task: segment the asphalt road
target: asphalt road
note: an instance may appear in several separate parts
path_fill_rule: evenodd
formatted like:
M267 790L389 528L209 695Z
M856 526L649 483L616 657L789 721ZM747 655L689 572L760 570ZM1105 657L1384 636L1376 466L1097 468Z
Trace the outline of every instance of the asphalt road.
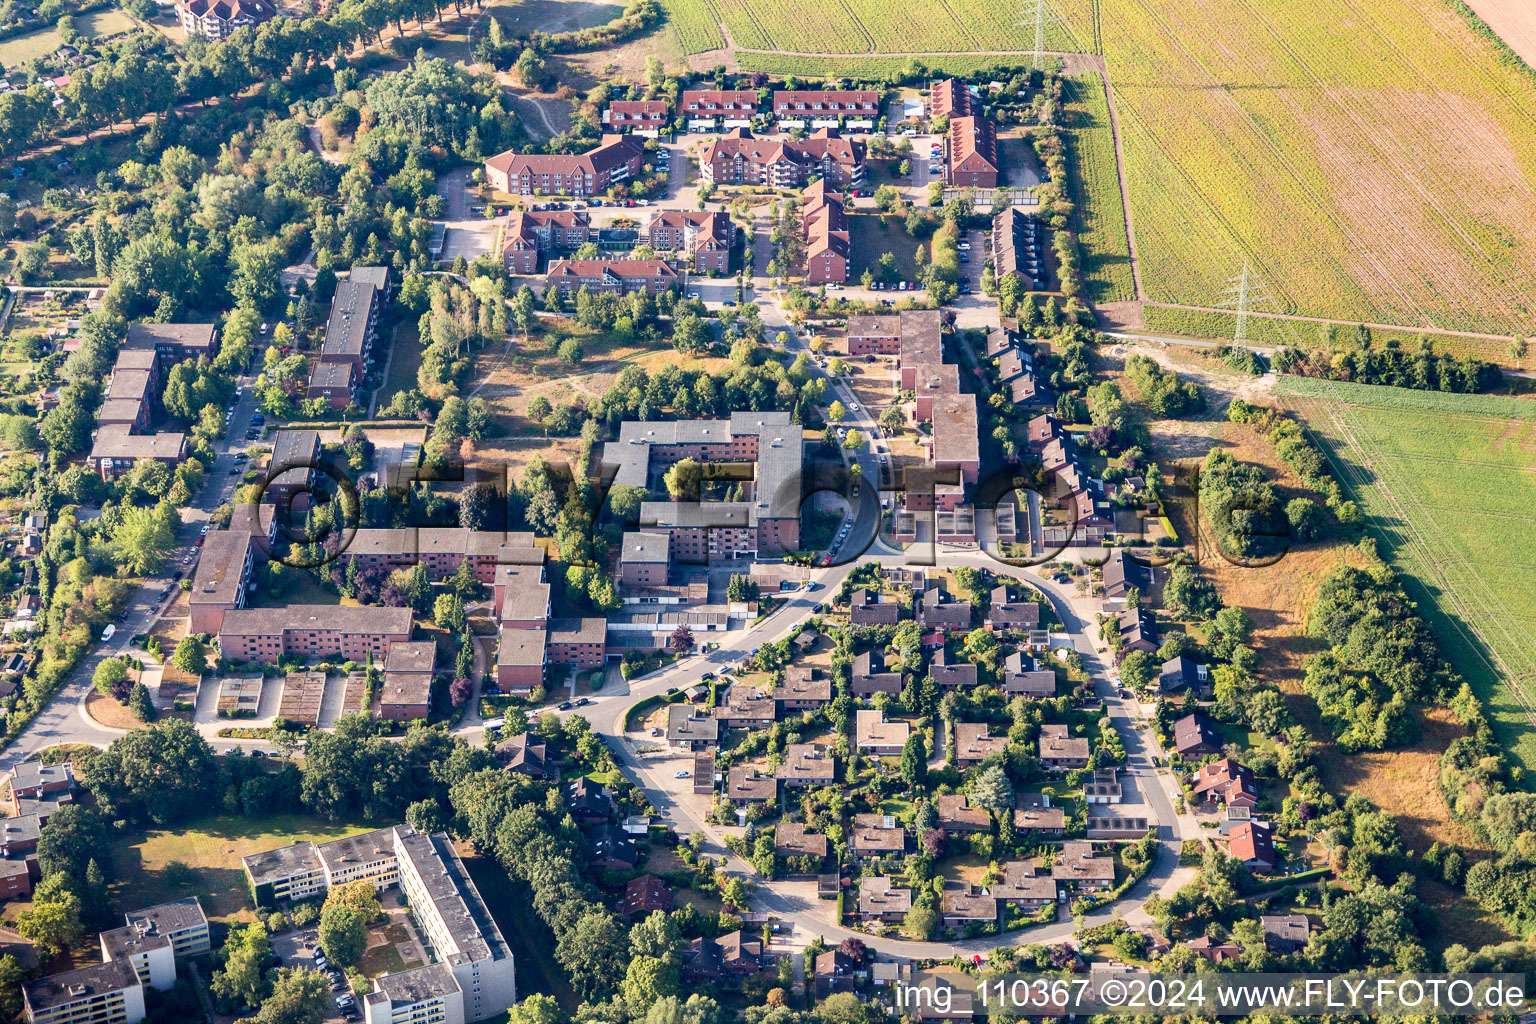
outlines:
M239 383L246 389L235 409L228 435L215 445L216 460L192 504L182 509L182 524L177 532L177 545L157 573L143 579L132 593L111 639L96 645L28 728L0 754L0 771L7 771L42 749L62 743L87 743L103 747L123 732L99 726L85 714L84 703L92 688L91 679L98 664L106 658L129 653L132 636L149 631L176 594L160 597L177 572L188 578L195 572L198 549L194 544L213 511L230 499L240 477L228 474L235 466L234 455L253 443L243 437L256 403L249 385L254 377L242 376Z

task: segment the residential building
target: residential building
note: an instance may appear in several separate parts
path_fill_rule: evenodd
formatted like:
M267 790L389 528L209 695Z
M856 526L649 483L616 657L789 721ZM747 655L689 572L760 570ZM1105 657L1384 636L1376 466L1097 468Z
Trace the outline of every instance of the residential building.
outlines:
M311 493L316 485L321 448L318 432L313 430L280 430L274 435L272 452L267 467L263 499L281 507L288 506L298 495Z
M1090 757L1089 741L1086 737L1071 737L1068 725L1057 723L1049 723L1041 725L1039 739L1040 759L1043 766L1055 770L1066 770L1086 767Z
M758 775L757 768L738 764L730 769L722 795L725 800L738 807L742 807L752 803L761 803L774 800L777 796L777 781L774 777Z
M1049 795L1044 793L1018 793L1015 798L1014 825L1016 831L1024 834L1049 835L1060 834L1065 828L1065 813L1063 808L1051 806Z
M1123 798L1123 790L1118 778L1117 768L1096 769L1083 785L1084 802L1091 808L1095 805L1118 804Z
M359 378L366 372L376 337L377 319L385 300L385 290L378 287L365 275L359 276L355 275L338 284L334 295L319 359L319 365L330 363L348 364L354 367Z
M987 757L1003 754L1008 746L1007 736L990 736L988 723L956 723L954 727L956 765L962 769L973 767L983 762Z
M1009 206L994 216L992 227L993 256L996 276L999 281L1010 273L1022 278L1027 288L1037 288L1045 277L1037 255L1041 233L1038 220L1016 207Z
M784 669L784 682L773 690L772 696L779 712L813 710L827 704L832 698L832 682L830 678L823 677L818 669L810 666L792 665Z
M861 878L859 884L858 914L862 920L889 923L900 923L912 908L912 893L911 889L892 887L890 876L880 875Z
M930 659L927 673L941 689L947 691L974 687L978 683L977 666L967 661L951 662L945 648L941 646L935 649Z
M933 467L938 470L952 469L959 470L963 484L973 484L978 481L980 452L976 395L967 393L950 395L934 401L932 408L932 433L931 446Z
M361 528L352 533L339 559L358 562L359 569L384 574L422 564L430 581L437 582L453 576L464 561L470 564L478 581L493 588L493 603L500 621L510 621L505 612L506 581L499 577L503 571L517 576L514 589L528 594L526 611L541 622L548 617L547 602L540 604L535 596L547 593L543 567L545 551L535 546L532 533L510 533L497 530L473 530L457 527L418 527L405 529Z
M936 795L934 802L938 817L939 827L948 832L988 832L992 826L990 816L986 810L968 805L968 796L962 794Z
M848 354L852 356L861 356L870 354L899 355L901 350L901 321L898 315L872 315L856 314L849 317L846 327L846 339Z
M507 271L514 274L531 275L537 272L540 255L573 252L592 237L588 214L584 211L529 211L515 211L509 216L503 237L502 258Z
M1106 558L1101 571L1105 599L1125 599L1133 590L1144 593L1147 583L1144 567L1134 558L1128 556L1123 548L1116 548Z
M496 670L497 686L510 693L526 693L543 684L547 631L543 629L521 629L502 624L499 629Z
M963 928L969 925L995 922L998 915L997 899L987 890L971 885L947 885L942 895L940 920L944 927Z
M182 29L188 36L199 35L211 40L225 39L239 28L259 25L277 16L277 9L265 0L179 0L176 7Z
M1209 666L1195 661L1186 654L1182 654L1163 663L1159 678L1159 691L1166 694L1178 693L1192 689L1199 694L1204 694L1210 691L1213 685Z
M289 605L276 608L237 608L225 611L218 636L221 656L233 662L259 662L272 665L285 655L312 659L335 657L362 662L370 655L383 659L391 643L411 640L412 618L409 608L329 606L323 605Z
M895 755L901 753L910 733L910 726L903 721L886 722L883 710L871 709L856 710L856 748L862 752L875 755Z
M625 895L618 907L620 914L633 921L656 912L669 913L675 905L676 896L663 880L649 874L644 874L629 881L626 886Z
M1219 803L1228 807L1247 807L1251 809L1257 805L1258 795L1256 781L1250 769L1229 757L1200 766L1192 780L1192 791L1206 805Z
M812 970L817 1000L823 1000L836 992L852 992L855 987L857 975L862 973L853 959L838 949L822 952L814 958Z
M570 195L581 197L603 193L613 186L633 178L641 172L644 150L643 145L632 136L604 134L597 147L581 155L521 154L509 150L487 159L484 164L487 182L494 190L513 195Z
M714 716L688 705L674 705L668 709L668 723L666 729L666 737L670 746L697 751L715 747L719 743L720 723Z
M638 852L632 838L621 827L604 822L583 830L583 835L587 842L588 864L598 868L615 871L625 871L634 868L638 862Z
M784 761L776 771L776 778L783 782L786 788L799 788L807 786L827 786L835 784L835 759L822 744L793 743L787 745Z
M1217 964L1235 961L1241 957L1242 949L1236 942L1215 940L1207 936L1202 936L1184 943L1187 947L1201 957Z
M1173 737L1174 751L1185 758L1196 758L1202 755L1219 751L1221 747L1221 739L1214 723L1206 716L1197 712L1178 719L1174 724Z
M546 660L550 664L570 665L576 671L589 671L604 666L606 653L607 620L601 617L551 619L547 633Z
M998 185L999 169L995 124L986 117L963 116L951 118L946 140L945 182L953 188L993 189Z
M1227 834L1229 855L1257 873L1268 873L1273 871L1277 863L1271 828L1266 823L1250 821L1236 825Z
M382 720L409 721L428 717L437 650L435 641L418 642L398 642L389 644L377 701L378 715Z
M361 1002L364 1024L465 1024L464 993L449 963L438 962L379 976L374 981L374 990L363 997Z
M1010 696L1020 695L1038 698L1047 698L1055 696L1057 687L1057 678L1054 670L1038 668L1034 659L1016 650L1004 660L1003 691Z
M22 761L9 772L9 814L14 817L38 813L40 809L50 811L60 804L72 802L76 784L72 764L67 761L46 765L39 761Z
M782 820L775 827L775 855L788 859L809 858L818 864L825 859L829 851L829 840L824 834L808 832L804 824Z
M1284 915L1260 915L1260 923L1264 933L1265 944L1270 952L1283 955L1293 953L1305 947L1309 941L1310 929L1309 919L1303 914L1286 914Z
M1050 874L1042 873L1034 863L1027 861L1008 861L1003 866L1003 880L993 883L991 890L993 897L1001 903L1010 903L1024 910L1035 910L1055 902L1057 895L1057 882Z
M763 945L760 939L749 937L739 930L713 939L706 937L692 940L683 952L681 975L683 982L693 985L708 981L730 981L739 982L761 972L765 965Z
M714 715L722 730L768 728L776 718L776 706L772 699L742 684L732 687L728 701L714 709Z
M679 275L666 261L655 259L562 259L551 262L545 276L545 288L556 288L565 294L573 294L583 287L596 294L622 295L642 291L654 295L666 291L679 283Z
M161 991L174 987L176 979L176 960L170 940L165 935L140 930L131 926L124 926L99 932L98 941L103 962L112 961L125 961L131 965L141 985Z
M777 554L798 549L801 495L802 427L792 423L788 412L736 412L727 420L625 421L620 426L619 439L603 446L603 466L616 468L612 484L650 487L662 472L685 457L704 463L731 463L743 501L643 502L639 522L645 531L667 533L672 563L699 565L734 557Z
M208 953L211 947L209 923L197 897L187 897L182 899L127 913L124 918L128 926L144 933L162 935L169 940L174 954L178 959Z
M88 459L91 467L110 483L130 473L142 461L160 462L173 469L187 460L189 448L186 436L183 432L160 432L152 434L134 434L129 424L115 423L98 428Z
M851 256L850 238L843 196L832 190L827 178L820 178L807 187L802 195L801 228L805 241L804 277L807 285L843 284L847 281Z
M1096 891L1111 889L1114 884L1114 863L1112 858L1096 856L1091 842L1064 842L1052 866L1052 877L1059 883L1071 885L1081 890Z
M900 606L893 597L865 588L858 588L850 594L850 622L854 625L896 625L900 617Z
M736 120L749 120L758 111L759 99L757 90L747 89L732 90L683 90L679 111L685 117L692 120L720 117Z
M616 100L610 101L602 116L604 126L615 131L658 132L667 127L669 119L669 102L665 99L651 100Z
M562 792L567 810L578 823L587 824L609 821L613 814L615 807L612 795L604 786L585 776L580 776L562 785Z
M655 250L675 252L690 264L693 273L725 275L730 272L730 256L737 232L728 214L723 211L652 210L647 238Z
M871 90L780 90L773 93L772 110L777 117L801 119L809 117L815 119L852 117L863 118L877 118L880 112L880 95Z
M970 629L972 608L971 602L957 600L940 586L932 586L922 594L918 603L917 618L925 630L966 631Z
M555 766L548 761L548 748L546 743L529 733L525 732L498 742L493 749L493 753L499 762L508 772L543 781L553 780L556 776Z
M835 128L821 128L805 139L758 139L746 128L736 127L722 137L707 141L699 148L700 180L717 185L761 185L776 188L802 188L818 175L841 188L861 186L865 177L865 147L863 143L841 137Z
M354 364L342 362L317 362L312 369L306 386L305 399L323 399L330 409L345 409L355 401L357 386L361 379L357 368Z
M28 1024L137 1024L145 1018L144 988L133 965L126 959L115 959L49 976L22 985L23 1002Z
M1012 600L1007 585L999 585L991 591L988 611L984 618L984 625L991 630L1033 630L1039 627L1041 604L1028 599Z
M972 98L970 88L964 83L954 79L942 79L931 84L929 92L930 117L935 118L946 117L950 118L968 116L972 113Z
M897 694L902 691L902 673L886 670L882 654L877 651L865 651L856 656L851 668L849 693L854 697L867 699L878 693Z

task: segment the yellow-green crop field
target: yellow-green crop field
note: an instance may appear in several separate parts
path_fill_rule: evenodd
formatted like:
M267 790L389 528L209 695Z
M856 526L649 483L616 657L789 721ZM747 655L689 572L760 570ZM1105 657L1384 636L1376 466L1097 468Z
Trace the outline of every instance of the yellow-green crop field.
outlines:
M1098 38L1115 91L1143 281L1154 301L1220 305L1223 291L1248 257L1275 298L1255 308L1345 319L1505 334L1530 333L1536 316L1536 78L1502 61L1495 45L1439 0L1065 0L1060 5L1081 39Z
M1536 403L1494 396L1463 396L1282 376L1277 391L1286 406L1298 412L1324 445L1336 473L1362 504L1385 555L1406 574L1407 589L1437 633L1446 658L1479 691L1507 747L1528 770L1536 766L1536 736L1531 708L1536 708L1536 589L1529 584L1536 569Z
M1021 52L1033 48L1034 23L1026 24L1018 6L1006 0L932 0L919 10L881 0L663 0L670 21L676 26L684 49L691 54L725 46L718 24L723 22L736 48L804 54ZM1051 27L1046 43L1048 49L1079 49L1063 23Z

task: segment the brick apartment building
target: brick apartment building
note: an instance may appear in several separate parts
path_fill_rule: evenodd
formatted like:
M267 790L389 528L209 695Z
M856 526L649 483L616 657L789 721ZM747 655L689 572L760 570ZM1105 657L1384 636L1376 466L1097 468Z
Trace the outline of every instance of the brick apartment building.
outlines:
M687 258L695 274L729 274L730 259L736 231L729 217L724 211L658 211L652 211L647 240L654 249L676 252Z
M952 79L944 79L932 83L929 96L930 116L934 118L970 116L973 108L969 88L965 83Z
M900 316L851 315L847 321L846 332L847 351L850 356L862 356L872 354L899 355L901 338Z
M487 183L495 190L512 195L561 195L588 196L605 192L612 186L631 179L640 173L644 152L643 145L630 135L604 135L599 145L586 153L577 155L558 155L520 154L510 150L487 159L484 163Z
M412 618L408 608L357 607L313 605L290 605L276 608L238 608L225 611L218 636L221 655L230 661L272 664L285 655L312 659L334 657L364 662L370 654L382 660L391 643L411 640Z
M813 285L846 283L851 254L849 233L843 198L829 187L825 177L809 185L802 196L801 228L806 242L804 273L806 284Z
M550 264L545 279L545 288L556 288L565 294L573 294L584 286L592 293L618 295L642 291L655 295L676 286L680 280L678 273L665 261L654 259L601 259L589 260L561 259Z
M746 128L735 128L722 137L702 144L699 157L701 180L719 185L765 185L776 188L801 188L818 175L843 188L861 186L865 178L865 147L863 143L841 137L835 128L821 128L806 139L757 139Z
M408 721L426 718L429 713L437 650L435 641L392 642L388 648L378 698L378 713L381 720Z
M532 533L508 533L496 531L478 531L454 527L422 527L402 529L357 529L340 555L341 560L358 560L360 569L375 569L388 572L423 564L430 580L439 581L451 577L465 560L470 563L478 580L488 586L495 583L498 567L504 565L542 565L544 550L535 546Z
M376 336L378 316L387 299L387 287L378 286L369 274L369 270L382 271L387 282L388 268L355 268L350 278L338 284L333 299L320 356L313 369L306 389L306 398L324 398L332 408L346 408L355 398L356 390L365 376Z
M601 668L605 662L607 620L602 617L583 617L550 620L547 634L545 655L547 663L569 665L578 671Z
M523 211L513 213L509 218L504 236L502 255L504 264L509 273L528 275L536 273L540 255L573 252L592 237L588 214L584 211Z
M945 166L945 182L956 188L994 188L998 185L999 170L995 125L989 118L969 116L951 118L946 142L947 158Z

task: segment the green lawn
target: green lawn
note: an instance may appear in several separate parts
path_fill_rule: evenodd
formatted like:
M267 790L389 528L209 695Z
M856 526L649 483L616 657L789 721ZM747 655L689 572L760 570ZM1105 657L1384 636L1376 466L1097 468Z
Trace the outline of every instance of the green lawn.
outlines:
M921 242L905 232L902 216L887 215L885 228L880 225L880 216L872 214L855 214L848 217L850 247L853 257L849 272L850 281L857 280L866 268L871 269L879 277L878 262L882 254L889 252L895 257L898 279L915 280L917 276L914 254L918 244L928 245L926 240Z
M422 352L417 321L407 316L395 329L393 349L386 378L377 395L379 407L386 406L396 393L416 387Z
M254 818L232 815L210 816L164 831L134 832L111 846L112 903L117 909L130 910L195 895L199 896L210 919L253 919L252 908L241 858L303 840L328 841L381 827L357 822L332 822L314 815L289 814ZM187 871L173 866L185 864Z
M1530 568L1536 561L1536 474L1530 454L1536 447L1536 404L1492 396L1465 396L1283 377L1278 392L1324 443L1335 472L1362 503L1382 554L1405 573L1404 586L1436 633L1445 657L1473 686L1488 709L1504 745L1528 771L1536 766L1536 734L1526 707L1536 696L1536 590L1530 586Z
M53 53L63 44L57 28L49 28L0 42L0 64L13 67ZM133 29L137 23L120 9L112 8L79 16L74 20L75 26L82 35L94 37L115 35Z

